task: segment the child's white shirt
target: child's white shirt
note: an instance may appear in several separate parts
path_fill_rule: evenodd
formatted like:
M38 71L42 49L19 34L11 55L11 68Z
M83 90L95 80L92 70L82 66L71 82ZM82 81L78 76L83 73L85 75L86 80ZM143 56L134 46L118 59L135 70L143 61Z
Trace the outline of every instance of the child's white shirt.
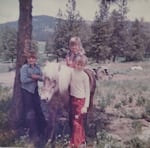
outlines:
M90 93L90 89L89 78L87 74L83 71L79 71L74 69L72 73L70 88L71 97L72 96L79 98L85 98L85 102L84 107L88 107L87 108L89 107Z

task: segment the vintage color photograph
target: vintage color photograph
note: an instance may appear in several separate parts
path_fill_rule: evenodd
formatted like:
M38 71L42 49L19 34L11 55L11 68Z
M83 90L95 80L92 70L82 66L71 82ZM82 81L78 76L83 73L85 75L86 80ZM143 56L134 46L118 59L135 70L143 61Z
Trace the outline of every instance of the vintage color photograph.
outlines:
M0 0L1 3L0 8L0 148L5 147L18 148L150 148L150 62L150 0Z

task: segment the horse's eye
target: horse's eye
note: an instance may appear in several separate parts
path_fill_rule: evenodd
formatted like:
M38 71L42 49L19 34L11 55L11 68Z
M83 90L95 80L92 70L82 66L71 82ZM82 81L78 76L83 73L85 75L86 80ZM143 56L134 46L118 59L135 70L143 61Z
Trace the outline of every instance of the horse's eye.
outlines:
M57 87L56 86L56 80L53 80L52 83L53 84L52 87L53 88Z

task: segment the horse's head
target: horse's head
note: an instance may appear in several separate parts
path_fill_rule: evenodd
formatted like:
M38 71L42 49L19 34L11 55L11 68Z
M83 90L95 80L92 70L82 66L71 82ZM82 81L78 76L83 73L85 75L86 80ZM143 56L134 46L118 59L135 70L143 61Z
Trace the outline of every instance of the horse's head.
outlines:
M53 96L57 91L58 93L58 85L56 80L52 79L49 78L44 76L43 80L44 82L43 81L43 86L41 90L41 99L48 99L50 101Z
M64 95L65 96L68 91L68 89L71 77L71 73L72 69L65 65L58 63L53 63L55 62L50 63L50 62L48 63L47 63L43 69L43 73L44 79L43 87L41 91L41 97L42 99L46 99L51 100L54 94L59 93L60 95Z
M58 64L47 62L43 69L43 86L41 90L41 97L42 99L46 99L51 100L51 99L53 96L58 90L58 81L57 66Z

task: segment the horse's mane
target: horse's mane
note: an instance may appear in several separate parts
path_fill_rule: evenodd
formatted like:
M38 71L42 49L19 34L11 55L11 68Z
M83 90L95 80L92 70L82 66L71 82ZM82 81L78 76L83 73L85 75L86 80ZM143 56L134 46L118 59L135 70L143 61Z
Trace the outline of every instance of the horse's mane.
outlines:
M56 80L56 84L58 89L57 90L59 91L60 95L64 97L65 99L68 94L69 90L69 86L71 78L72 71L73 69L64 64L55 62L47 62L44 68L43 69L43 75L48 78L52 80ZM83 70L86 72L89 77L90 85L90 107L94 106L93 105L93 99L95 91L96 85L95 73L92 71L94 70L88 69ZM56 91L55 93L57 93Z
M49 78L57 81L58 86L60 93L65 93L63 92L68 91L68 89L71 77L72 68L71 68L64 64L55 62L47 62L44 68L43 69L43 75Z
M59 65L55 62L46 62L45 66L44 66L42 71L44 76L49 78L52 79L58 79L57 76L58 71L58 67Z

